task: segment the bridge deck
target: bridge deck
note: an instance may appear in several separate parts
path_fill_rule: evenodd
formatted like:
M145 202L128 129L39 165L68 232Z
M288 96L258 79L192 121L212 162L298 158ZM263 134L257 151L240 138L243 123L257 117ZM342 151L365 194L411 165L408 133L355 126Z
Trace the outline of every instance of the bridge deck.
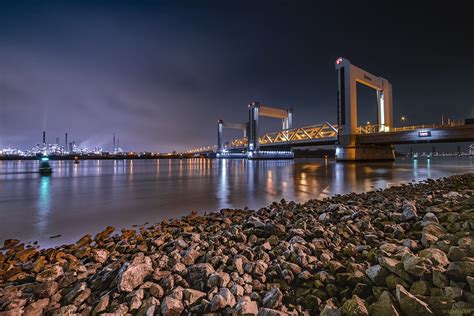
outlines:
M392 132L377 132L378 128L377 125L368 125L359 127L359 132L357 136L357 142L362 145L367 145L371 144L375 145L429 143L454 142L465 142L474 141L474 124L445 126L427 125L403 127L394 128ZM260 147L266 150L273 149L277 150L295 147L332 145L337 144L337 126L327 123L266 134L259 138ZM229 150L245 150L247 145L247 138L241 138L229 142L225 148ZM187 153L208 153L217 150L216 146L208 146L210 147L200 148Z
M357 135L357 141L361 144L404 144L427 143L454 142L463 142L474 141L474 125L462 125L460 126L451 126L427 128L419 128L411 130L402 130L390 132L363 134Z

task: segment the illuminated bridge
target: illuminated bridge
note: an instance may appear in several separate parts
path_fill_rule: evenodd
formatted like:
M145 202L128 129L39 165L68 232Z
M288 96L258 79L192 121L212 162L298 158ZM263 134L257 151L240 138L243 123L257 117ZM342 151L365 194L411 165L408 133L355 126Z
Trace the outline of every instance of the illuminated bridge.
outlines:
M218 121L217 145L189 150L186 154L213 154L220 158L231 158L268 159L293 158L292 148L308 146L331 145L336 145L336 159L340 161L383 160L393 160L395 156L393 145L400 144L459 142L474 141L474 125L451 121L447 124L394 127L393 120L392 87L388 80L371 74L351 64L347 59L340 58L336 61L337 81L337 123L333 124L326 122L321 124L298 128L292 128L293 112L291 108L285 109L269 106L254 102L248 106L249 116L249 123L227 123L222 120ZM357 126L357 105L356 86L358 82L376 90L378 105L378 124L369 124L362 126ZM282 119L282 131L259 135L259 116L263 116ZM239 129L243 131L243 137L226 143L222 141L223 128Z

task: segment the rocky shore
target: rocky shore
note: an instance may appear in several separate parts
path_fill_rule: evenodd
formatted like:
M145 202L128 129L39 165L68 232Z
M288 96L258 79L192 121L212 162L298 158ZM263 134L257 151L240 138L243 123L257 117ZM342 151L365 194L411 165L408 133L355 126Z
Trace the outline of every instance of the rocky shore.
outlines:
M257 211L243 210L228 210L202 215L195 214L134 230L122 230L117 234L111 226L95 236L86 235L74 244L48 249L38 249L24 245L17 240L6 240L0 256L0 315L127 315L326 315L474 315L474 173L358 194L339 195L323 200L311 200L302 204L282 200Z

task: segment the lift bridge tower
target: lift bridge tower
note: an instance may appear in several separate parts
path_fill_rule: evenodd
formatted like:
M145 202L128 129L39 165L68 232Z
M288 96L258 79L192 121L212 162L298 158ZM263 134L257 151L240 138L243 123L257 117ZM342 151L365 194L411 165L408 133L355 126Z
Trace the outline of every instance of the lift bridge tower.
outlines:
M357 143L357 136L360 128L357 123L357 82L375 90L377 94L377 101L378 121L373 132L390 132L393 128L393 115L392 86L387 79L372 74L356 66L351 64L349 60L342 58L336 59L337 82L337 112L338 134L338 145L336 149L336 160L341 161L382 160L395 160L395 155L393 145L362 145Z

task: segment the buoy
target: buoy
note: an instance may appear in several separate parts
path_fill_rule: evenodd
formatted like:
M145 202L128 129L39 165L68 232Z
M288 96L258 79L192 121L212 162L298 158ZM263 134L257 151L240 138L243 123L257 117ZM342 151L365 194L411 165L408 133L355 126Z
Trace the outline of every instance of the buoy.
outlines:
M39 173L43 175L49 175L52 173L52 169L49 163L49 157L45 156L44 155L41 159L41 161L39 169Z

